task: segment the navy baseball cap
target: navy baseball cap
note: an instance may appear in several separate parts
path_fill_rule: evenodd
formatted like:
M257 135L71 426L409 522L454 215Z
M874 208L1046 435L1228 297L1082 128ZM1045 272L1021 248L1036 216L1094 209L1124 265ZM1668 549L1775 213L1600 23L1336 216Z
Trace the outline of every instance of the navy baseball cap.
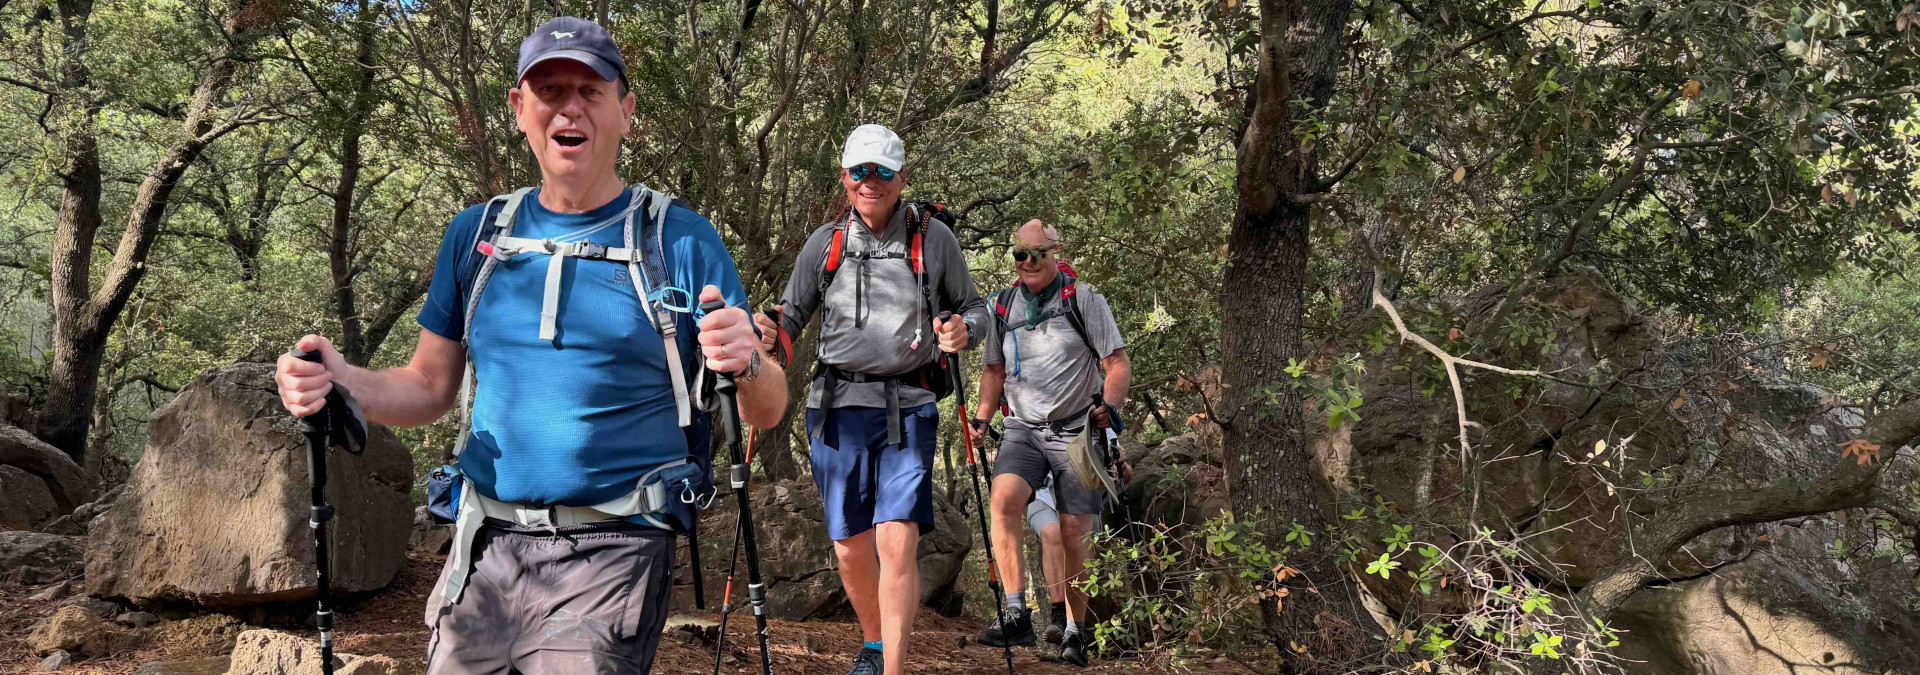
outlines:
M593 22L575 17L557 17L536 28L521 44L515 86L524 80L528 71L537 64L554 59L569 59L585 64L607 81L625 81L626 63L605 29Z

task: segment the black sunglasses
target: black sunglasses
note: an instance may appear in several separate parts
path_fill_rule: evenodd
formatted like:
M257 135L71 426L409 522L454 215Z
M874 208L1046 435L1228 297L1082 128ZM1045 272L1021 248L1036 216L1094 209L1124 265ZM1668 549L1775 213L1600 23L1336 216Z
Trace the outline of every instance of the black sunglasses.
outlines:
M1040 248L1014 248L1011 252L1013 259L1017 262L1022 263L1026 262L1029 258L1042 258L1058 247L1057 245L1051 245Z

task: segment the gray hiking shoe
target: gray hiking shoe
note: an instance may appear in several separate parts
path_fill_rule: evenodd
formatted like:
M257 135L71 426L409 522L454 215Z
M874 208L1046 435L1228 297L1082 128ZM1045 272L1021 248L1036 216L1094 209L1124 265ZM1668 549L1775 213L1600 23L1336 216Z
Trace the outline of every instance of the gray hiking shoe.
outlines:
M884 663L882 651L869 648L863 647L854 660L848 675L884 675Z
M1065 603L1052 603L1050 607L1049 624L1041 636L1045 641L1052 644L1059 644L1062 640L1067 620Z
M1083 632L1076 632L1064 638L1061 648L1061 660L1078 667L1088 666L1090 647L1087 643L1087 635Z
M1035 644L1037 639L1034 632L1029 611L1023 608L1017 611L1008 612L999 624L988 628L980 634L979 640L982 644L993 647L1022 646L1030 646Z

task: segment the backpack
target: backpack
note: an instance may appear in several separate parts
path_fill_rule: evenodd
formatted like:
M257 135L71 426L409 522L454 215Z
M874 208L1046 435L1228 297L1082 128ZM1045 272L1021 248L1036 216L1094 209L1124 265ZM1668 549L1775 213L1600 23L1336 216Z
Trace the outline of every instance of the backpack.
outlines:
M1094 357L1097 367L1104 373L1105 367L1085 325L1077 300L1077 276L1065 262L1059 262L1058 266L1066 280L1061 289L1061 301L1052 309L1044 311L1040 318L1041 322L1063 315ZM999 332L1003 337L1017 329L1009 318L1014 301L1018 299L1020 288L1017 280L1014 285L997 293L994 300L994 310ZM1018 375L1017 336L1016 339L1012 366L1009 376Z
M833 222L830 243L824 255L818 290L823 300L845 258L868 260L907 258L922 296L925 318L937 317L936 307L923 258L925 236L930 223L936 219L951 228L958 218L941 203L921 202L902 202L907 211L906 223L912 231L908 254L868 251L852 252L845 249L845 238L851 207ZM942 400L952 393L952 383L940 368L941 359L936 358L933 363L914 372L901 376L902 380L932 392L937 400ZM922 329L916 330L916 338L910 345L911 349L918 349Z
M669 523L644 516L656 525L691 534L697 525L698 513L715 495L712 467L712 427L709 415L693 402L702 393L695 388L711 385L710 378L698 377L690 387L686 372L705 374L695 337L696 327L689 293L673 286L664 262L663 232L672 204L687 205L643 185L635 185L625 220L625 248L613 249L581 241L555 245L549 241L512 238L514 218L531 187L494 197L485 205L472 244L466 249L454 281L465 310L461 342L466 347L480 297L497 263L521 252L545 252L552 255L542 319L542 337L551 340L562 257L576 257L625 263L636 292L646 305L648 321L664 342L680 428L687 438L687 464L661 476L682 493L661 512ZM429 511L450 522L459 511L451 496L437 499L436 494L457 494L458 467L450 465L436 468L429 477ZM460 425L454 453L456 464L469 436L474 374L473 364L469 359L460 391ZM675 293L685 296L675 308Z

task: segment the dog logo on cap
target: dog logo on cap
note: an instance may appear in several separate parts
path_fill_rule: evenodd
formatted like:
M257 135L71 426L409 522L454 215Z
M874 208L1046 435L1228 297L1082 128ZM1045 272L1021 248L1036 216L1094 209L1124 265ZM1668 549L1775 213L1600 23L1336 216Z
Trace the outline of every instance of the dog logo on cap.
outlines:
M575 32L569 31L560 31L556 30L551 32L551 35L557 40L563 40L575 38Z

